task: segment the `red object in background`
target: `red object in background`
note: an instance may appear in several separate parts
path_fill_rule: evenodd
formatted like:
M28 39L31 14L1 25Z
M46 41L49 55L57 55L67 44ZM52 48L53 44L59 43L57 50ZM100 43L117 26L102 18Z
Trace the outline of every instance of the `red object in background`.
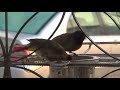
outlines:
M18 53L17 55L13 55L9 57L12 59L16 59L16 60L12 61L13 64L16 64L17 63L17 58L18 59L24 56L26 56L30 54L30 51L28 50L21 50L23 51L19 51L23 53L23 55L21 55ZM23 47L25 47L21 45L17 45L13 47L13 50L18 50L22 48ZM1 54L0 54L1 57L3 55ZM26 58L30 58L28 57L30 56L26 57Z
M20 49L25 46L21 45L14 45L16 46L12 49L15 51ZM22 52L26 55L30 54L30 51L28 50L23 50L19 52ZM21 58L23 56L11 56L11 58ZM27 56L27 58L28 58L28 57Z
M20 47L14 47L13 50L16 50L14 51L21 49L23 47L18 46ZM29 53L29 50L23 50L20 52Z
M19 56L19 54L16 56L12 56L9 58L14 58L15 59L16 57L16 60L11 63L15 64L17 63L17 59L21 58L23 56ZM14 45L16 46L12 49L15 50L13 51L21 49L21 48L25 46L19 45ZM23 50L18 52L22 52L26 55L30 54L30 51L28 50ZM28 57L30 56L26 57L26 58L30 58Z

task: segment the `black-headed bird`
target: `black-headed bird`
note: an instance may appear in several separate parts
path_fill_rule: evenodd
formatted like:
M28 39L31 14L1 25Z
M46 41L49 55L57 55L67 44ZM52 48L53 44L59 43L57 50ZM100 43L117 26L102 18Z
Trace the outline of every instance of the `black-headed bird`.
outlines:
M78 30L80 31L76 31L72 33L67 33L57 36L51 40L54 41L60 44L65 50L66 51L70 52L71 54L73 50L74 51L75 51L79 49L82 45L85 38L85 35L82 31Z

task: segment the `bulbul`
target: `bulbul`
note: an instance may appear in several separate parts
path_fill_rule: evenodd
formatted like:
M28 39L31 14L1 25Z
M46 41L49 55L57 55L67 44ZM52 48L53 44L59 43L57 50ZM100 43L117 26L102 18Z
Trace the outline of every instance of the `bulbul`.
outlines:
M51 61L57 61L66 60L70 60L71 59L70 55L67 54L62 46L55 42L50 40L42 39L30 39L27 41L31 42L23 48L21 50L24 50L25 49L33 51L39 48L40 49L36 51L36 54L39 56L43 57L48 60ZM20 50L16 50L19 51L20 51Z
M79 30L80 31L76 31L72 33L67 33L57 36L51 40L58 43L66 50L64 51L67 51L71 53L73 51L75 51L81 47L85 38L85 36L83 32Z

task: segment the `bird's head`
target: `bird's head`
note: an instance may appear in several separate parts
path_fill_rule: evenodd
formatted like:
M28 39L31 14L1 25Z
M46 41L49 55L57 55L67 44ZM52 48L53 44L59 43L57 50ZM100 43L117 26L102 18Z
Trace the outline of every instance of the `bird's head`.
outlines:
M30 42L32 42L36 40L37 39L26 39Z
M43 39L26 39L30 42L29 45L30 46L29 50L35 50L39 48L44 48L44 46L47 42L47 40Z
M81 31L79 31L81 30L74 32L73 36L74 35L75 40L79 40L78 41L80 40L83 41L85 38L85 34Z
M37 39L26 39L31 43L27 44L31 47L28 48L28 50L33 51L37 49L38 48L37 44L38 46L37 41Z
M37 42L36 43L38 42L41 43L47 41L44 39L40 39L37 38L33 39L27 39L30 43L35 42L33 43Z

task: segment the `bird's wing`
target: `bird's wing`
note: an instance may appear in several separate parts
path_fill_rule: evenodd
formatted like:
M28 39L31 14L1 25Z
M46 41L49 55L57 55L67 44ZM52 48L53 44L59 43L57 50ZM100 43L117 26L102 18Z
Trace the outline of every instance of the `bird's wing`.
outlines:
M65 44L69 39L70 41L71 35L70 33L65 33L67 34L64 34L57 36L51 40L54 41L58 43L63 46L65 46Z

